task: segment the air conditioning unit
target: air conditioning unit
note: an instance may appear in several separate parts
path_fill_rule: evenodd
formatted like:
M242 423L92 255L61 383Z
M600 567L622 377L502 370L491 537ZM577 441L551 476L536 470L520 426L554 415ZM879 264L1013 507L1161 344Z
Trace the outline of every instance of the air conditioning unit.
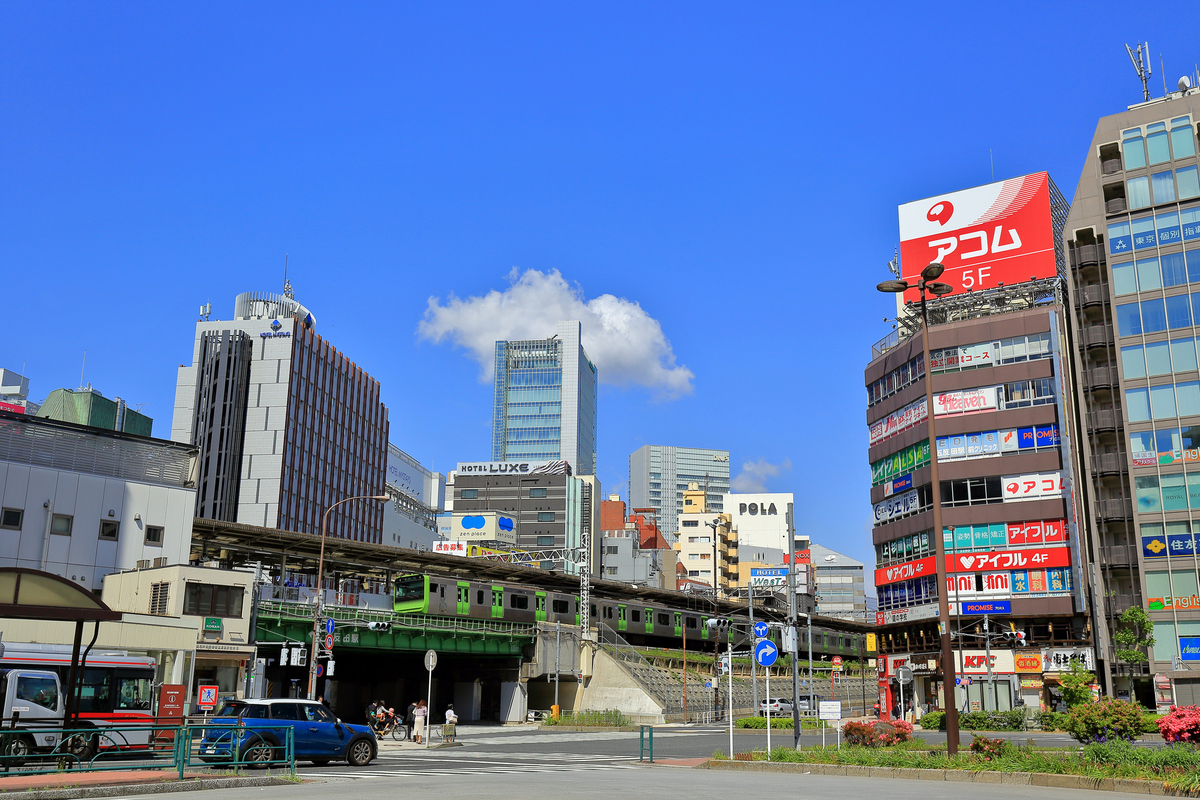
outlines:
M148 560L138 560L136 563L136 569L149 569L151 562Z
M167 565L168 561L167 557L158 557L153 560L153 567L156 568L162 567Z

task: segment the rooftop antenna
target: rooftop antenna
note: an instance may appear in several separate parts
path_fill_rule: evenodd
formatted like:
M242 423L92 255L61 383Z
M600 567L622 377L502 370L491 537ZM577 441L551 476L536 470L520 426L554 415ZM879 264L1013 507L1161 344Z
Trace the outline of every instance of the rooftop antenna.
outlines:
M888 262L888 268L898 279L900 276L900 270L898 262L898 250L894 250L894 255L892 260Z
M994 157L993 152L991 148L989 148L989 158L991 169L991 179L994 183Z
M1151 67L1150 63L1148 41L1147 42L1138 44L1135 57L1135 51L1126 44L1125 47L1139 77L1143 86L1143 90L1144 100L1149 101L1151 98L1148 88L1148 81L1151 74ZM1143 46L1146 48L1143 56Z
M292 287L288 278L288 254L285 254L285 271L284 292L284 296L289 299L294 299L294 294L292 290Z
M84 374L86 366L86 359L87 351L85 348L83 359L83 364L81 368L81 378L79 388L79 390L82 390L84 385Z
M1160 74L1162 78L1163 82L1164 90L1164 96L1165 98L1168 94L1167 84L1165 78L1165 68L1163 65L1163 57L1160 53Z
M200 316L203 321L209 321L211 313L211 303L207 303L200 306L199 311Z

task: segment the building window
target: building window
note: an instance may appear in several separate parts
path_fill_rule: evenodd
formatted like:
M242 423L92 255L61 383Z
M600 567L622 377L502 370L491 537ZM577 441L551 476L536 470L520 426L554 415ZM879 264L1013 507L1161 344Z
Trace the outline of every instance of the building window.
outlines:
M685 506L689 506L693 505L692 498L688 498L684 500L684 504Z
M1145 152L1140 128L1125 131L1122 143L1122 151L1124 158L1124 168L1128 170L1140 168L1146 166Z
M699 577L700 573L699 570L690 570L688 573L689 577Z
M532 498L547 498L547 492L546 488L531 488L529 491L529 496Z
M0 510L0 528L16 530L20 530L23 519L23 510L11 508L4 508Z
M191 616L207 616L240 618L242 613L244 590L241 586L227 586L193 583L188 583L186 587L183 614Z
M151 592L148 613L152 615L169 615L169 582L158 582L151 584Z
M537 522L555 522L555 512L538 512L537 517Z
M711 537L707 536L703 536L699 537L699 543L711 543Z
M462 489L460 495L460 499L478 499L478 489Z
M689 554L688 555L688 560L699 560L700 558L700 554L696 553L691 553Z
M606 574L610 576L616 576L618 573L618 568L610 566L605 568Z
M553 536L537 536L537 546L542 547L553 547L555 541Z
M1129 208L1135 210L1151 206L1149 180L1147 176L1141 176L1127 181L1127 195Z
M711 554L707 553L703 553L701 554L700 555L700 559L703 560L711 560Z
M73 521L73 517L69 515L54 514L52 518L51 529L51 534L67 535L71 535Z
M619 547L615 546L607 546L605 549L605 553L608 555L617 555L619 552Z
M154 526L146 525L145 542L146 545L157 546L162 546L164 535L164 528L161 526Z
M682 523L682 527L698 527L698 520L683 520Z
M116 541L118 538L120 523L115 521L103 521L100 523L99 536L100 540Z
M1001 479L998 475L989 477L962 479L941 482L941 501L944 506L962 506L1003 502Z

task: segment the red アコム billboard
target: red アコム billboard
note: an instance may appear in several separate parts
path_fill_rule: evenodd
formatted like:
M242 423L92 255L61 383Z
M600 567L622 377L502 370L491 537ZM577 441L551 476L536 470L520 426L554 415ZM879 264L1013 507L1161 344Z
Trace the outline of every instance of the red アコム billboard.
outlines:
M914 286L922 269L932 262L942 263L946 270L938 280L952 286L956 295L996 287L1002 282L1005 286L1055 276L1057 270L1048 173L1041 172L904 204L899 207L902 279ZM920 300L916 289L904 293L904 300Z

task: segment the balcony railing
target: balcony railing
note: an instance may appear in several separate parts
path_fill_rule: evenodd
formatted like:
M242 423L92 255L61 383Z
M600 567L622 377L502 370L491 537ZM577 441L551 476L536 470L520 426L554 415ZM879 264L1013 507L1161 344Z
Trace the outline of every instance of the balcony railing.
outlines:
M1132 501L1128 498L1118 498L1116 499L1105 499L1097 501L1096 506L1096 514L1098 518L1105 519L1123 519L1132 517Z
M1118 157L1116 158L1105 159L1101 161L1102 174L1107 175L1114 174L1121 171L1122 167L1121 159Z
M1106 387L1110 387L1118 383L1118 376L1116 368L1105 366L1088 369L1086 373L1087 384L1093 388Z
M1092 430L1114 430L1122 426L1122 421L1121 415L1118 410L1110 409L1106 409L1088 413L1087 418L1088 428Z
M1109 545L1102 547L1101 552L1102 560L1106 565L1121 566L1137 564L1137 553L1135 547L1131 545Z
M1077 245L1071 252L1071 261L1073 267L1093 267L1098 265L1099 261L1099 250L1097 245L1093 244L1085 244L1083 245Z
M1119 453L1101 453L1095 455L1093 459L1094 467L1098 472L1105 473L1117 473L1126 471L1126 462L1124 456Z
M1106 214L1113 214L1123 212L1127 210L1127 202L1125 197L1117 197L1105 201L1105 206Z
M1103 284L1095 284L1081 287L1077 294L1080 301L1084 306L1099 304L1106 302L1108 298L1107 286Z
M1113 326L1111 325L1102 325L1090 326L1083 329L1081 339L1083 343L1086 347L1104 346L1110 344L1114 341L1113 332Z

